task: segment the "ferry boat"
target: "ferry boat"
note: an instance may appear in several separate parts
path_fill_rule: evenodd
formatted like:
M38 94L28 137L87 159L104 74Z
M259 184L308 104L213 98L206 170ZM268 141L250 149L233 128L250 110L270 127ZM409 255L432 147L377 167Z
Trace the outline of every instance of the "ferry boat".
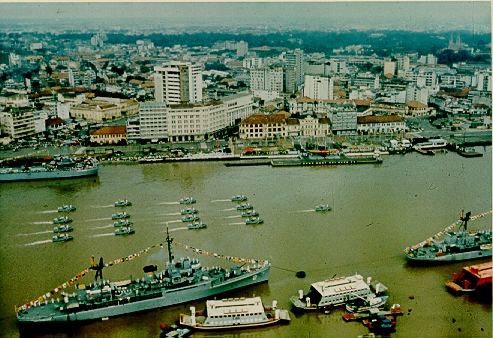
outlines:
M368 297L372 292L370 286L371 278L369 277L365 283L362 276L356 273L355 275L346 277L340 277L329 279L311 284L308 294L304 295L303 290L299 290L299 296L292 296L290 300L295 308L301 310L321 310L330 307L339 306L356 299ZM377 292L383 292L386 288L383 284L379 283L383 287Z
M260 297L254 297L252 298L231 298L219 300L208 300L206 303L206 315L202 315L195 312L195 307L190 307L191 315L180 314L180 325L192 328L198 330L224 330L259 327L280 323L283 321L290 322L289 312L286 310L277 309L277 302L273 301L272 308L268 309L264 308Z
M24 181L33 180L63 179L85 177L97 175L99 170L98 163L94 160L89 158L76 160L69 157L56 157L48 163L37 166L31 166L23 165L19 167L8 167L0 168L0 182Z
M484 263L465 267L464 266L459 274L455 273L453 275L453 281L446 282L445 284L448 289L455 292L469 292L476 291L482 289L487 289L491 290L492 280L492 261Z
M168 232L166 239L169 257L165 269L158 273L155 265L145 266L142 278L113 282L102 278L88 285L74 283L74 293L63 292L59 300L54 297L49 300L36 302L22 306L17 312L16 316L19 323L36 323L78 321L85 321L106 318L190 302L261 283L268 282L271 265L270 261L259 261L252 265L232 266L227 270L220 267L203 268L199 260L188 257L184 257L179 260L173 258L171 247L173 241ZM94 264L90 269L97 270L102 270L105 265L101 258L99 266Z
M429 139L428 141L415 144L412 149L419 150L428 150L446 148L448 144L448 143L445 139L439 138L437 139Z

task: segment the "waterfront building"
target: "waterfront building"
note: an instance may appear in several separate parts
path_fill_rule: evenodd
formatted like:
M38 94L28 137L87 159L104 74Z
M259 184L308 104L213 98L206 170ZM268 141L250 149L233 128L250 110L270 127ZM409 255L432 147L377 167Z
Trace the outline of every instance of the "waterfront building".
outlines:
M167 105L163 102L141 102L139 108L138 122L136 119L127 119L127 136L129 140L137 138L136 135L138 132L138 139L155 142L158 140L168 141L168 134Z
M270 115L260 114L252 115L240 122L239 134L239 138L244 139L258 139L286 137L287 135L287 128L286 121L290 114L284 111L281 111Z
M343 109L339 110L333 109L328 112L327 118L328 117L332 124L332 133L335 135L355 135L357 131L357 116L358 114L356 109Z
M127 141L126 134L126 126L106 126L95 131L90 133L90 142L96 144L120 144Z
M89 100L84 103L77 105L71 107L70 112L71 117L77 119L84 119L90 121L99 122L110 121L117 118L121 118L121 110L116 104L108 103L96 103Z
M321 76L305 75L305 82L303 90L303 95L312 99L319 100L329 100L333 99L333 80L326 77Z
M155 98L157 102L166 102L168 105L177 104L197 103L202 101L202 73L201 66L190 62L171 61L164 66L154 66L155 75L154 73Z
M11 108L6 111L0 112L0 128L3 134L9 135L11 138L16 140L31 136L36 134L36 129L34 121L34 108L28 107L17 107L15 108Z
M315 137L323 136L327 136L331 134L330 125L330 120L327 118L317 118L311 115L309 115L304 118L299 118L299 132L298 136Z
M358 133L369 134L394 133L404 132L407 128L404 119L400 116L396 115L378 116L361 116L357 117L357 129Z

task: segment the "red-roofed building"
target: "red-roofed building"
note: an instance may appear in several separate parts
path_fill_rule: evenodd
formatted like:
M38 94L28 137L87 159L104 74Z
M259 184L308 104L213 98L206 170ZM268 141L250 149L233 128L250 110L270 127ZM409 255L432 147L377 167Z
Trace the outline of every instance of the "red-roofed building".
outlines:
M409 116L416 117L433 115L435 114L435 110L420 102L416 101L410 101L406 103L406 116Z
M97 144L116 144L124 142L126 143L127 139L126 134L126 126L107 126L95 131L90 134L90 142Z
M64 126L65 125L65 121L62 119L58 117L54 117L56 118L47 119L45 122L46 130L49 131L61 130Z
M357 116L357 132L365 134L370 133L374 134L387 133L402 132L407 129L406 123L402 117L398 115L389 115L385 116Z

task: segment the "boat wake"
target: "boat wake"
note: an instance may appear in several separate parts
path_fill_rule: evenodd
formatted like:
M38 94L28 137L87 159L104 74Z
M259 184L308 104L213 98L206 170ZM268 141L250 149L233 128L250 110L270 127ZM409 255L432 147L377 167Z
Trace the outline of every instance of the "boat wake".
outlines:
M107 208L114 207L114 204L109 204L111 205L106 205L102 206L98 205L99 206L94 205L90 207L92 208Z
M161 205L172 205L181 204L178 202L162 202L157 204Z
M228 199L224 199L226 200L214 200L210 201L214 203L215 202L229 202L232 200Z
M86 222L100 221L107 220L111 220L111 217L105 217L107 218L102 218L94 219L86 220Z
M39 213L43 214L54 213L58 213L58 210L48 210L46 211L42 211Z
M182 230L188 230L188 227L181 227L177 228L169 229L169 232L177 231ZM165 232L164 230L163 232Z
M167 213L163 214L159 214L158 216L174 216L182 214L180 213Z
M314 212L317 210L313 209L308 209L310 210L300 210L296 212Z
M242 216L240 215L235 215L233 216L228 216L224 217L229 219L232 218L239 218Z
M37 225L44 224L51 224L54 222L48 221L45 221L41 222L33 222L31 223Z
M48 230L48 231L37 232L33 233L21 234L17 234L17 236L23 236L36 235L41 234L52 233L52 230Z
M42 244L50 243L53 241L51 240L44 240L42 241L38 241L30 243L28 243L20 246L30 246Z
M116 234L112 233L108 233L104 234L100 234L89 236L87 237L91 238L100 237L110 236L114 236Z
M170 221L157 223L160 224L175 223L183 222L180 220L174 220Z
M222 211L232 211L237 209L235 208L231 208L227 209L223 209Z
M246 223L241 222L237 223L239 222L235 223L229 223L229 225L243 225Z
M110 228L114 227L114 225L110 225L112 224L104 226L99 227L95 227L92 229L103 229Z

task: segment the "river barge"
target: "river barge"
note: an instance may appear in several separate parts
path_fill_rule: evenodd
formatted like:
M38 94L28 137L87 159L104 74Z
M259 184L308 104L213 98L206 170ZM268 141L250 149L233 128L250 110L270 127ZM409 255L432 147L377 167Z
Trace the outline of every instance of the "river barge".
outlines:
M312 166L335 165L367 164L379 164L383 162L382 157L377 153L371 156L347 156L342 153L331 153L326 156L322 156L317 154L313 154L303 154L297 158L279 159L272 159L270 163L272 167L299 166Z

